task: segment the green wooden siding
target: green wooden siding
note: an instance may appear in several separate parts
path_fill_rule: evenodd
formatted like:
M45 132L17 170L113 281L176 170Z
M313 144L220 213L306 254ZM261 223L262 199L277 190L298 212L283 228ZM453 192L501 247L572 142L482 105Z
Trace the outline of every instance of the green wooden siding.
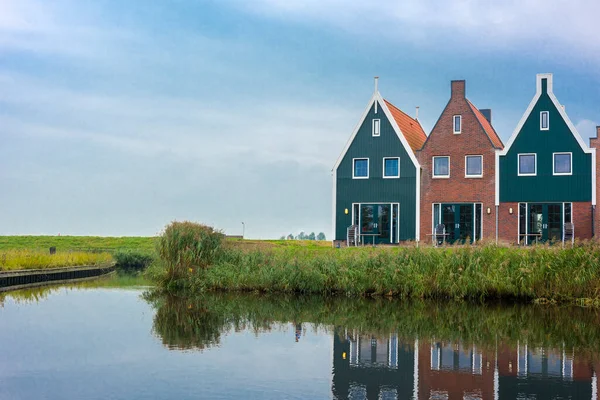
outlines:
M499 158L500 184L500 202L568 202L591 201L591 155L584 152L570 130L567 124L562 118L545 89L545 79L542 83L542 93L532 111L506 155ZM572 175L558 176L553 175L553 154L559 152L572 152ZM537 153L537 176L518 176L518 157L519 153ZM549 111L549 130L540 130L540 111Z
M416 169L389 121L379 106L376 115L372 106L337 170L336 193L336 205L335 209L336 217L336 240L346 240L346 228L352 224L352 203L400 203L399 220L399 240L414 240L416 224ZM383 179L383 157L399 157L400 178L390 179ZM352 179L353 158L369 158L369 179ZM380 137L372 137L372 119L381 119ZM349 212L346 216L344 212L346 208Z

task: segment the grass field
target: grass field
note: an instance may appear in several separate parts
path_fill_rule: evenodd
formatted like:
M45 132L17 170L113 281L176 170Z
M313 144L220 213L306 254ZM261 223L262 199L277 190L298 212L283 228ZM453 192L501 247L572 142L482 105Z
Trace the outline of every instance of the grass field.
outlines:
M22 250L0 250L0 271L5 271L27 269L41 269L63 267L90 265L97 265L110 263L113 259L111 254L107 252L83 252L79 251L71 252L58 252L52 255L47 252L36 250Z
M73 251L96 252L101 251L112 252L120 250L154 251L154 237L108 237L86 236L0 236L0 251L5 250L14 250L21 249L47 251L51 247L56 247L57 251Z
M109 252L133 250L144 252L154 252L156 237L109 237L87 236L0 236L0 251L21 249L46 251L53 246L59 251L84 251L88 252L103 251ZM327 241L266 240L226 239L226 243L234 247L252 249L297 247L309 249L331 248L331 242Z

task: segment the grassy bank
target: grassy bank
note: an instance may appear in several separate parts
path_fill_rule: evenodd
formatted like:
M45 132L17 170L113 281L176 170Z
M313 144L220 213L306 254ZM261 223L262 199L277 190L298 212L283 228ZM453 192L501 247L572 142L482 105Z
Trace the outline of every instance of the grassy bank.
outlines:
M96 252L92 253L84 252L58 252L52 255L47 252L32 250L0 250L0 271L5 271L25 269L40 269L88 265L98 265L110 263L113 259L110 253L104 252Z
M169 226L158 240L160 260L149 271L158 286L173 292L196 293L208 290L249 291L357 296L372 295L417 298L492 299L507 298L528 301L534 300L543 301L572 302L600 305L600 244L593 242L580 243L572 248L550 247L542 246L530 248L503 247L492 245L439 248L370 248L348 249L318 248L320 249L286 248L244 250L224 244L213 229L190 223L176 223Z

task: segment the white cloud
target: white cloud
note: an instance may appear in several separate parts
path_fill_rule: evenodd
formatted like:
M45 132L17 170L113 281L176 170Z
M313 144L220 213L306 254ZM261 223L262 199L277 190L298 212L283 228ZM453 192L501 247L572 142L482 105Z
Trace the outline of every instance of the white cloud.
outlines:
M358 0L259 0L251 2L231 0L233 4L249 12L258 13L273 18L292 19L299 23L314 24L324 24L362 35L383 35L395 41L417 41L419 46L432 47L439 44L440 39L456 48L467 50L475 44L477 49L493 47L497 48L526 50L533 56L543 51L560 49L572 55L592 57L597 60L600 44L598 40L597 16L600 12L600 3L593 0L509 0L503 1L469 0L448 1L432 0L385 0L375 3Z
M578 122L577 122L575 126L578 132L583 139L585 143L589 145L589 138L596 137L597 129L596 127L600 125L600 124L594 121L584 119Z

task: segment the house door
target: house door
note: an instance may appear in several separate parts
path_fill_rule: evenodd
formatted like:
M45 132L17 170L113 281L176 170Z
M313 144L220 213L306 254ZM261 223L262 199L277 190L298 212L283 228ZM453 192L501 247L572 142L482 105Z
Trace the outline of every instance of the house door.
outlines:
M472 241L473 239L473 217L474 215L473 204L442 204L442 222L445 226L447 235L447 240L449 243L453 243L457 241L464 244L467 240Z
M390 204L360 204L360 232L363 243L367 244L390 243L391 240L397 241L397 235L394 234L397 232L397 224L398 206ZM395 229L391 230L393 226Z
M536 239L543 242L550 241L560 241L562 237L562 204L530 204L529 208L528 243L535 243Z

